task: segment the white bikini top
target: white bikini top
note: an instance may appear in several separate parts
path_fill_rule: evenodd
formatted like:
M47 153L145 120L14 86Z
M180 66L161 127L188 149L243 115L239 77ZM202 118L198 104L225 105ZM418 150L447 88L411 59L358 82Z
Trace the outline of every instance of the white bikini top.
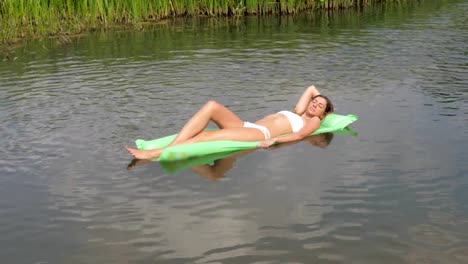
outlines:
M277 113L284 115L285 116L286 116L289 121L291 125L292 129L293 132L297 132L302 129L303 125L304 127L304 122L301 116L298 115L290 111L289 111L284 110Z

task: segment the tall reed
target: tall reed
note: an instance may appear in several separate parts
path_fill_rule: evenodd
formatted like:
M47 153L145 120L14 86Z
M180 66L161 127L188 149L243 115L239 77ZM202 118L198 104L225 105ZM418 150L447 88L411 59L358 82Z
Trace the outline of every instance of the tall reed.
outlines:
M305 10L318 8L335 9L366 5L378 2L397 2L409 0L0 0L0 42L7 43L20 38L75 34L83 31L109 27L117 25L137 25L141 23L155 21L174 16L186 16L195 15L216 16L280 14L294 14Z

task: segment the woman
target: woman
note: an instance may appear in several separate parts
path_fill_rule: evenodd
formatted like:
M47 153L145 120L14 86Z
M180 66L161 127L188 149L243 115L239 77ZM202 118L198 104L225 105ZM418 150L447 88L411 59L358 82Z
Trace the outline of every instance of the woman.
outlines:
M296 105L294 112L288 111L281 111L277 113L269 115L253 123L243 121L235 114L225 107L214 101L209 101L188 121L169 146L207 141L222 140L247 141L261 141L258 145L258 147L266 148L278 143L290 142L302 139L308 136L320 126L320 121L328 114L334 111L334 107L328 98L320 94L316 87L312 85L305 90ZM159 157L165 148L152 150L139 150L126 147L130 154L137 159L153 159ZM221 129L212 131L204 131L210 121L213 121Z

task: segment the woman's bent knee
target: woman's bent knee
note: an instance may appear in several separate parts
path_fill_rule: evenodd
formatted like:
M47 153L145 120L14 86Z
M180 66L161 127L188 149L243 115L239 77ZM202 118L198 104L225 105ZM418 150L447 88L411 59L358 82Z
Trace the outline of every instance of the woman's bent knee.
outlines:
M207 102L204 107L205 108L211 111L216 111L221 105L217 102L213 100L211 100Z

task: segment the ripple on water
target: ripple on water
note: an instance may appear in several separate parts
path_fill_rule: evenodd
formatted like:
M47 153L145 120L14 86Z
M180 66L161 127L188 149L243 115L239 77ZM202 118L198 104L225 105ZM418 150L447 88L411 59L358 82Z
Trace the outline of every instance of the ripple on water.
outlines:
M328 16L324 27L315 27L311 20L299 27L300 20L264 31L255 24L254 34L223 39L225 32L213 43L187 32L168 42L161 35L156 42L153 34L128 37L129 44L108 42L90 36L80 40L65 55L49 50L42 60L40 48L34 56L6 65L1 64L0 119L2 126L0 170L0 232L8 244L1 244L5 254L22 262L72 262L89 263L99 262L272 263L354 262L359 263L417 263L422 262L463 263L467 261L465 200L459 193L463 183L467 110L466 43L465 17L457 13L467 7L454 2L452 9L437 13L416 13L410 18L395 16L385 21L349 23L342 27L332 23L339 16ZM129 158L122 148L136 138L154 138L175 132L207 99L217 99L247 120L294 105L298 92L311 82L333 97L339 112L357 113L362 118L352 126L360 131L357 137L336 135L328 148L320 149L299 143L280 150L256 152L237 161L223 180L207 183L188 171L168 176L156 162L126 172ZM37 245L48 245L70 258L66 261ZM149 49L139 50L133 40L147 41ZM452 19L444 13L463 18Z

